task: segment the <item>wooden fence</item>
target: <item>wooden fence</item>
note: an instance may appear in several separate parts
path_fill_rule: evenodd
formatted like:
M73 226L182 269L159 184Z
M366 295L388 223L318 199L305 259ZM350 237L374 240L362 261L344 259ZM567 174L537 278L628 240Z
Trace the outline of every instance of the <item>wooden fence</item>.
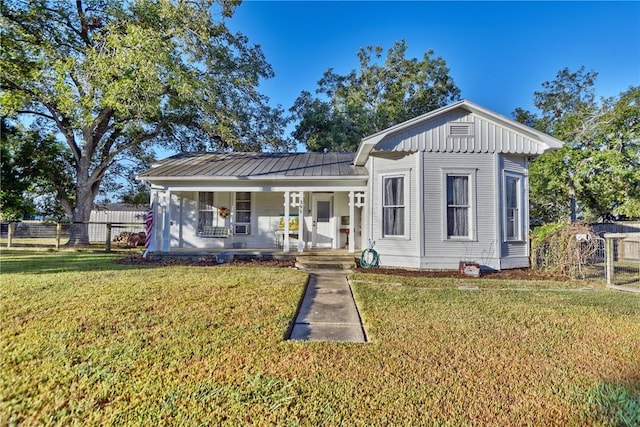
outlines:
M36 244L39 246L53 246L57 251L60 247L62 239L69 238L70 223L27 221L4 223L0 227L0 237L7 237L6 247L11 248L17 238L28 244ZM130 234L144 233L144 222L91 222L73 222L79 224L87 224L94 227L101 227L105 230L102 234L105 238L99 243L104 243L106 252L111 252L112 241L118 241L121 233L127 238ZM140 239L143 246L144 244L144 235ZM124 232L119 233L117 232L124 230Z

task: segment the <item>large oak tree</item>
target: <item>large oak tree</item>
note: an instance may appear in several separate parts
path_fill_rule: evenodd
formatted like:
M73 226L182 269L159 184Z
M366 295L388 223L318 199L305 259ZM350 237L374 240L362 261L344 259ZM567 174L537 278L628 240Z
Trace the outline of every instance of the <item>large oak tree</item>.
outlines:
M173 150L215 149L224 150L285 150L289 148L282 137L285 125L281 109L268 107L268 101L257 89L261 79L272 77L273 73L258 46L250 45L245 35L231 33L225 25L240 0L75 0L4 0L1 6L1 27L3 44L0 54L1 115L19 119L43 132L56 133L69 149L68 165L62 163L66 156L51 159L50 167L60 171L69 170L74 187L71 195L62 188L55 195L73 222L88 221L94 201L107 172L123 158L146 158L154 144L163 144ZM88 240L87 225L73 224L69 244L87 244Z
M386 53L383 60L383 48L379 46L363 48L356 54L361 68L344 75L336 74L332 68L328 69L318 83L315 96L304 90L297 99L291 111L299 121L293 133L293 137L312 151L356 150L361 138L435 109L458 99L460 91L450 76L445 60L440 57L433 57L433 51L427 51L420 60L416 58L406 58L407 45L404 40L395 43Z

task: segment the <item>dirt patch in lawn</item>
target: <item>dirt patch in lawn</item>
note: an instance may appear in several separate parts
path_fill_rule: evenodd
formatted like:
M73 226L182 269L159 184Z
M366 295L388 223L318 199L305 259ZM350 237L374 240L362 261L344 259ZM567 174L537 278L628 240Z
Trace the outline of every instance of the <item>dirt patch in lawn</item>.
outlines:
M166 266L175 265L198 266L234 266L257 267L291 268L295 267L295 257L271 259L246 257L236 257L232 260L222 263L217 262L215 256L191 257L159 257L145 258L136 254L117 259L115 263L130 265ZM469 278L455 270L417 270L397 268L379 268L365 269L358 266L354 271L361 273L381 274L410 277L457 278ZM512 280L566 280L565 277L526 268L521 269L513 269L493 272L483 271L480 278Z
M127 265L168 266L174 265L185 266L205 266L209 267L218 266L233 266L256 267L293 268L295 265L295 258L275 259L237 258L222 263L217 261L216 256L198 257L170 257L144 258L140 255L133 255L115 260L116 263Z
M397 276L414 277L454 278L469 278L456 270L411 270L396 268L382 268L366 269L359 267L355 270L359 273L367 273L391 275ZM486 271L482 271L480 278L511 280L565 280L568 278L526 268L520 269L512 269L492 272Z

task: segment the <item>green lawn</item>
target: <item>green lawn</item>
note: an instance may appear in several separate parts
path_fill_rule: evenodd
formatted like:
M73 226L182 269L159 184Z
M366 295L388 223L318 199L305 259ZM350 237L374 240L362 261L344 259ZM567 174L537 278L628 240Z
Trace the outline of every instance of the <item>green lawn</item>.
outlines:
M284 341L303 292L307 274L289 269L245 267L155 267L114 264L115 255L68 251L44 253L4 250L0 256L1 281L0 424L30 425L148 425L574 425L639 425L640 409L640 295L602 290L582 291L583 282L513 282L484 280L423 279L365 274L352 276L353 289L371 343L361 344ZM458 290L460 284L479 286L480 290Z

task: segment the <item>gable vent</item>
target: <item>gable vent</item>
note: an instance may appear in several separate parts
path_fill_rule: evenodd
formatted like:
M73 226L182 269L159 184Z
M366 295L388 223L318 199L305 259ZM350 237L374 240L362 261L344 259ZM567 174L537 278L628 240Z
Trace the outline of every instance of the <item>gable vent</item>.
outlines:
M449 123L449 136L473 136L472 127L473 123Z

